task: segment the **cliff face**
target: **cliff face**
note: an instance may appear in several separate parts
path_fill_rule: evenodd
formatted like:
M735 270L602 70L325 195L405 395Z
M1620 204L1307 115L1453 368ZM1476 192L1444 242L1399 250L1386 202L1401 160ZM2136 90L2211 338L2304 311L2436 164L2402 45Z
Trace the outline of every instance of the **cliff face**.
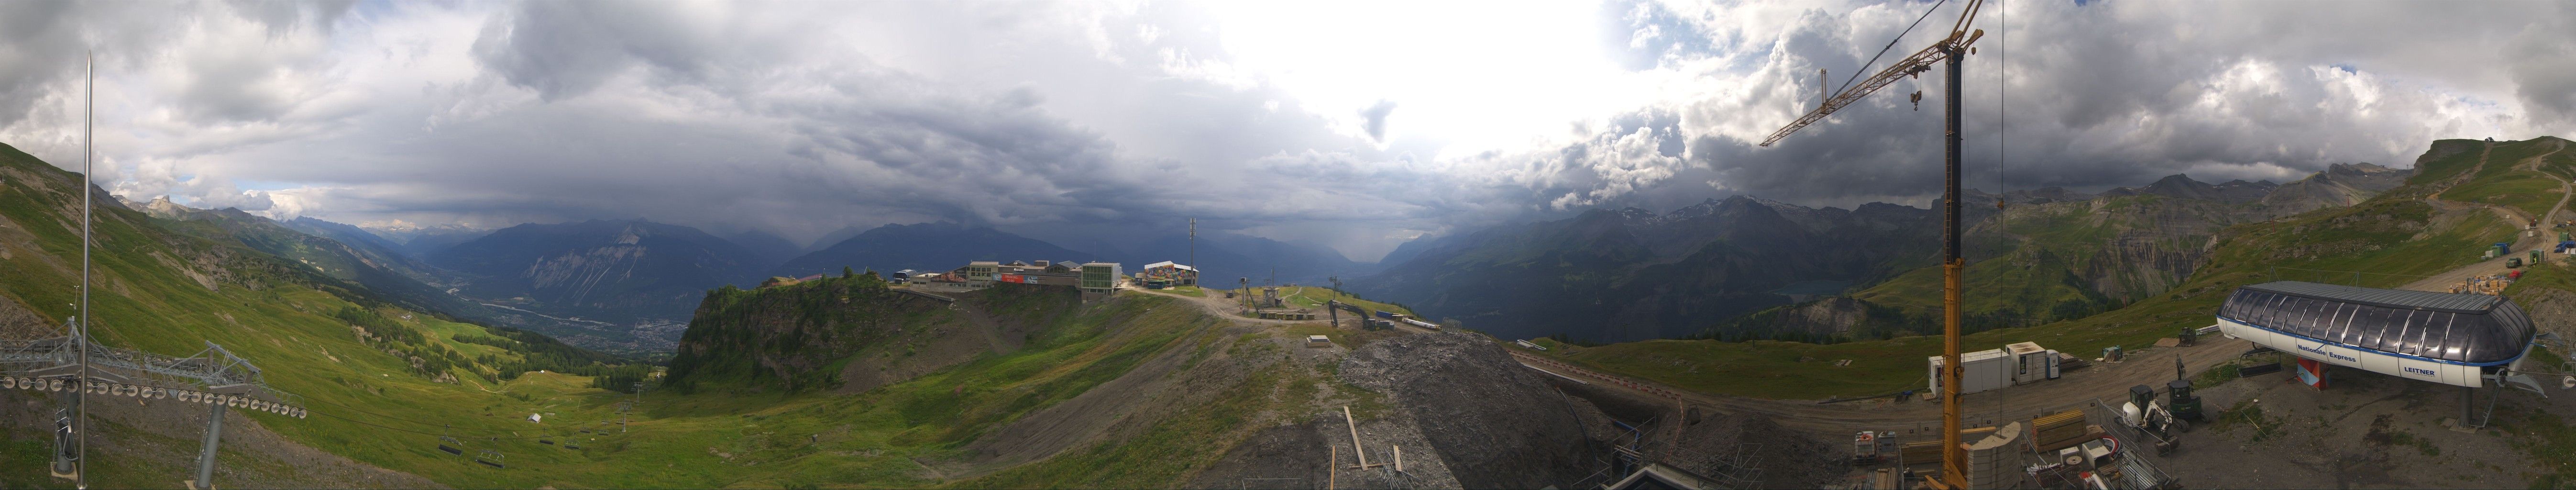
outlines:
M1080 302L1070 287L999 287L973 293L953 302L891 288L872 274L852 277L832 277L791 285L748 290L727 287L708 293L688 326L671 364L667 384L684 389L836 389L855 393L968 360L987 352L1007 352L1016 348L1028 328L1044 318L1024 318L987 311L1068 311Z

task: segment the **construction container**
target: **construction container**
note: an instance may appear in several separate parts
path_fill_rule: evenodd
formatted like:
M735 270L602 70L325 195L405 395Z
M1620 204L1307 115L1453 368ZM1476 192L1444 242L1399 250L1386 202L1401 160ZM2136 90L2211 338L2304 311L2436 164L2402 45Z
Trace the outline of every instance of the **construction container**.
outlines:
M1960 393L1974 393L2014 385L2014 362L2011 355L2002 348L1961 354L1961 362L1964 367L1961 373ZM1928 385L1932 393L1941 393L1943 378L1943 360L1941 356L1929 356L1928 365L1931 375Z
M2005 348L2013 359L2013 372L2011 378L2012 383L2017 385L2055 378L2055 356L2053 352L2043 348L2034 342L2022 342L2009 345Z

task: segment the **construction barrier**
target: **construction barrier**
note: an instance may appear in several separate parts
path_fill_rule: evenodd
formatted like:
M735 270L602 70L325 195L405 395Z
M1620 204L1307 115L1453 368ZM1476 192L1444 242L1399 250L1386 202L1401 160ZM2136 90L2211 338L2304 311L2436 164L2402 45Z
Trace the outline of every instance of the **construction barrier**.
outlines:
M1509 352L1516 358L1525 362L1536 362L1577 374L1665 398L1679 403L1685 400L1680 394L1664 389L1627 380L1623 377L1600 374L1590 370L1538 356L1519 352Z

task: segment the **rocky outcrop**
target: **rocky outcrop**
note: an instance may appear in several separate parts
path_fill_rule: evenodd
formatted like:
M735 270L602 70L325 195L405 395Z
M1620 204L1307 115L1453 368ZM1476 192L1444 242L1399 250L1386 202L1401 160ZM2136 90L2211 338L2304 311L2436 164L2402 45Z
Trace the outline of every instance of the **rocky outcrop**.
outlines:
M1040 319L985 316L996 302L1020 305L1008 309L1030 310L1029 304L1045 304L1038 310L1063 311L1080 304L1072 288L1046 286L1002 287L970 293L953 304L933 296L895 290L871 274L851 277L829 277L794 285L749 290L727 287L708 293L678 344L665 384L682 390L718 387L797 390L828 389L857 392L900 381L989 352L1004 352L1017 346L998 339L1021 339Z

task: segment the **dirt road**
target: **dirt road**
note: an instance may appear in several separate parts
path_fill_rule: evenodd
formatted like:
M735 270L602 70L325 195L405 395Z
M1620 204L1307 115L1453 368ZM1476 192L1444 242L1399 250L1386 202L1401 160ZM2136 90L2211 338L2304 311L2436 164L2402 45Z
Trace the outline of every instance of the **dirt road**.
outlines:
M2516 257L2527 257L2525 250L2548 249L2559 241L2551 229L2543 227L2536 233L2525 233L2516 237L2512 247L2515 253L2472 264L2406 284L2397 289L2440 292L2448 292L2451 286L2476 276L2505 274L2509 270L2506 266L2509 259ZM2543 172L2562 183L2562 198L2544 215L2536 218L2502 206L2439 200L2439 192L2428 196L2426 201L2446 209L2482 206L2506 217L2508 222L2527 228L2536 224L2556 221L2572 197L2576 197L2576 184L2571 184L2567 179ZM2567 149L2563 145L2555 150L2514 163L2517 168L2535 169L2542 159ZM2489 164L2483 152L2478 167L2465 175L2473 175Z
M2238 356L2253 346L2247 340L2210 337L2193 347L2155 348L2132 352L2123 363L2100 363L2064 374L2061 378L1962 396L1963 422L1970 427L1995 425L2090 404L2097 399L2106 402L2126 399L2128 387L2143 384L2158 387L2175 377L2174 357L2181 356L2187 369L2195 371ZM1803 400L1772 400L1701 393L1640 379L1624 378L1578 367L1548 366L1551 370L1578 377L1620 381L1601 385L1664 400L1676 394L1688 405L1710 408L1720 412L1758 414L1771 417L1783 425L1830 434L1870 430L1893 431L1901 435L1931 433L1939 428L1940 403L1920 400L1897 402L1882 398L1829 403ZM1536 357L1509 345L1516 356ZM1651 389L1631 388L1627 384L1643 385Z
M1132 289L1136 291L1175 298L1197 305L1212 315L1244 323L1261 324L1279 324L1316 323L1322 320L1285 320L1250 318L1239 314L1240 308L1235 299L1225 298L1220 295L1212 296L1196 297L1160 290ZM1201 291L1214 291L1202 287Z

